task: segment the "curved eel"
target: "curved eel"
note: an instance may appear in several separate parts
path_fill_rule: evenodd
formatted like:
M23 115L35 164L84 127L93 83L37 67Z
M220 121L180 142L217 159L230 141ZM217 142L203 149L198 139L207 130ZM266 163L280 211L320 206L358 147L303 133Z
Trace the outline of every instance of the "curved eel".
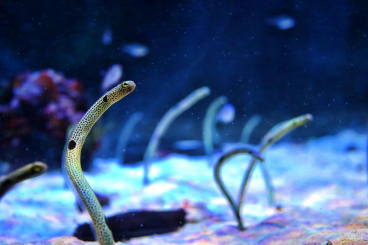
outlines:
M161 138L165 133L173 121L180 115L185 111L192 107L196 103L210 94L210 89L207 87L202 87L197 89L191 93L186 97L167 111L163 117L158 123L151 137L144 155L144 162L143 185L146 186L150 183L149 176L149 171L151 163L155 155L160 142L159 142Z
M206 156L207 154L208 166L210 167L213 165L212 158L213 153L214 149L214 139L217 132L216 127L216 116L219 112L222 107L228 102L228 100L226 96L220 96L215 99L208 107L204 118L203 125L203 140Z
M64 148L63 161L63 170L66 181L71 189L77 192L84 206L91 217L92 221L98 240L101 245L112 245L114 242L112 234L106 223L103 211L93 191L86 180L83 174L80 161L81 157L81 150L87 136L94 124L110 106L132 92L135 88L135 83L132 81L125 81L109 91L98 100L86 113L71 134Z
M13 186L27 179L33 178L38 176L42 174L46 171L47 167L46 163L41 162L37 161L36 162L28 164L10 173L0 180L0 199L4 196L6 192L10 190Z
M288 133L300 126L302 126L313 119L313 115L308 113L291 119L286 121L281 122L273 126L266 134L262 139L259 147L259 151L261 155L269 146L270 146L279 140ZM243 179L243 181L239 192L238 205L240 208L244 199L245 193L245 189L250 179L250 176L254 169L257 159L253 158ZM268 191L269 202L272 207L274 204L274 193L270 178L268 173L262 161L260 167L265 180L266 187Z
M214 173L214 175L215 181L218 186L230 205L238 223L238 228L241 232L245 230L241 216L241 206L237 205L227 189L221 177L221 169L224 164L231 158L239 154L249 154L254 158L260 161L263 161L263 159L258 151L257 151L250 146L248 145L243 145L243 146L233 149L228 152L223 154L218 160L215 166ZM240 205L242 204L241 202Z
M124 158L126 147L126 146L136 124L142 119L143 115L141 112L137 112L130 116L130 117L124 126L121 132L117 145L115 152L115 158L119 159L120 163L123 164L125 159Z

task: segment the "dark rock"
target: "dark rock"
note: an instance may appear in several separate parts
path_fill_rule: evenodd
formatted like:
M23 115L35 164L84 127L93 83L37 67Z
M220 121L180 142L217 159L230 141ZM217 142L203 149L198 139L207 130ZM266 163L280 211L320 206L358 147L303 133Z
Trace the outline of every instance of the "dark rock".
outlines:
M186 213L184 209L177 209L179 210L165 211L138 211L125 213L112 216L106 218L106 221L113 234L114 240L117 241L127 240L133 237L149 236L149 235L169 233L175 231L186 223L185 217ZM91 224L85 223L78 226L73 235L79 239L86 241L95 241L95 239L91 229Z

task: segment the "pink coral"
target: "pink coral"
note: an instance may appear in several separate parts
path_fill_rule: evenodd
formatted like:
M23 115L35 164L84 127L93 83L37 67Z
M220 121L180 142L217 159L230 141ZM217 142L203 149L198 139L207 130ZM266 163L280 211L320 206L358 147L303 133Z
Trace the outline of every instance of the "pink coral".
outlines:
M0 146L8 151L0 156L0 160L26 164L28 156L42 151L38 148L44 147L42 142L47 142L49 147L56 147L61 148L64 142L68 126L79 121L86 110L83 87L81 83L74 79L67 79L62 74L50 69L17 75L11 82L13 97L9 104L0 106L0 115L2 119L0 123L0 127L3 129L0 133ZM15 152L24 152L24 149L28 149L32 153L19 156L15 156ZM60 160L60 150L59 148L55 153Z

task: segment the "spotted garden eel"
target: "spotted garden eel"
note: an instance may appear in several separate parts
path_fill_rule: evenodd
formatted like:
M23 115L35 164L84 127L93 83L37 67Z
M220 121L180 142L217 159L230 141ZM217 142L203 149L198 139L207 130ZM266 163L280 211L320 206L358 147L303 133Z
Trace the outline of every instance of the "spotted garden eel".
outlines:
M81 150L87 136L94 124L109 107L133 91L136 85L133 81L125 81L109 91L104 95L88 110L71 134L65 146L63 156L63 162L62 167L65 179L71 189L76 192L76 199L79 197L84 207L88 212L91 217L97 239L101 245L112 245L114 242L112 234L106 223L103 211L93 191L86 180L83 174L80 161L81 157Z
M228 100L226 96L220 96L215 99L208 107L204 118L203 125L203 141L206 155L207 155L208 166L210 167L213 165L212 158L214 147L214 139L216 136L217 131L216 128L216 116L224 105L228 102Z
M261 116L259 115L253 115L247 122L244 127L242 131L240 140L239 142L244 144L248 144L249 139L252 132L253 132L255 127L261 122Z
M171 124L177 117L190 108L200 100L206 97L210 94L210 89L207 87L202 87L197 89L191 93L186 97L167 111L163 117L158 123L151 137L144 155L144 166L143 181L143 185L146 186L150 183L149 176L149 171L151 163L156 153L161 138L167 130Z
M304 125L313 119L312 115L308 113L291 119L286 121L281 122L273 126L266 134L262 139L260 144L258 147L260 154L263 154L266 149L273 144L278 141L284 136L288 133L300 126ZM253 158L244 176L242 184L239 193L238 203L238 207L242 207L242 203L244 199L245 193L245 189L248 184L251 174L254 170L255 165L258 160L259 159ZM272 207L274 204L274 193L272 184L267 170L263 162L260 164L261 170L265 180L266 188L268 191L269 203Z
M24 166L8 174L2 178L0 180L0 199L14 186L19 183L25 180L36 177L42 174L46 171L47 167L45 163L37 161L38 162L31 163Z
M223 165L231 158L239 154L249 154L253 156L256 160L263 161L263 159L258 151L252 148L251 146L247 145L243 145L241 146L233 149L225 153L218 159L216 165L215 163L214 175L215 181L217 185L220 189L222 193L225 197L230 205L231 208L237 220L238 224L238 228L241 232L242 231L246 230L243 224L243 222L241 216L241 207L236 204L234 200L225 186L223 179L221 177L221 170ZM240 205L242 204L241 202Z

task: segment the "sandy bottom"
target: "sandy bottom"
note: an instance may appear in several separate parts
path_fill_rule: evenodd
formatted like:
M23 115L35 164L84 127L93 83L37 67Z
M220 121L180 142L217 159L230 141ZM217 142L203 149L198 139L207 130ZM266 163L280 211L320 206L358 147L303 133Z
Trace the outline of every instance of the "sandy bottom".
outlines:
M106 216L134 210L164 210L184 208L188 211L187 217L188 223L181 229L174 233L132 239L124 244L299 244L327 244L329 240L334 244L368 244L368 212L367 189L366 148L367 135L358 133L348 129L337 135L314 139L304 143L289 143L282 142L265 151L265 164L270 174L275 190L275 201L278 208L269 205L264 182L258 166L253 174L244 203L242 215L246 231L238 231L235 218L226 200L217 188L213 176L213 169L208 167L205 157L191 157L173 154L152 164L151 174L152 184L142 188L142 166L130 167L121 167L112 159L95 159L93 171L85 175L94 190L109 197L111 201L110 206L104 208ZM65 186L61 172L49 172L37 178L23 182L10 191L0 202L0 244L42 241L49 244L78 244L82 242L70 237L78 224L89 220L88 214L77 212L74 195ZM233 158L223 167L222 176L230 192L237 195L242 178L249 164L250 156L240 155Z

